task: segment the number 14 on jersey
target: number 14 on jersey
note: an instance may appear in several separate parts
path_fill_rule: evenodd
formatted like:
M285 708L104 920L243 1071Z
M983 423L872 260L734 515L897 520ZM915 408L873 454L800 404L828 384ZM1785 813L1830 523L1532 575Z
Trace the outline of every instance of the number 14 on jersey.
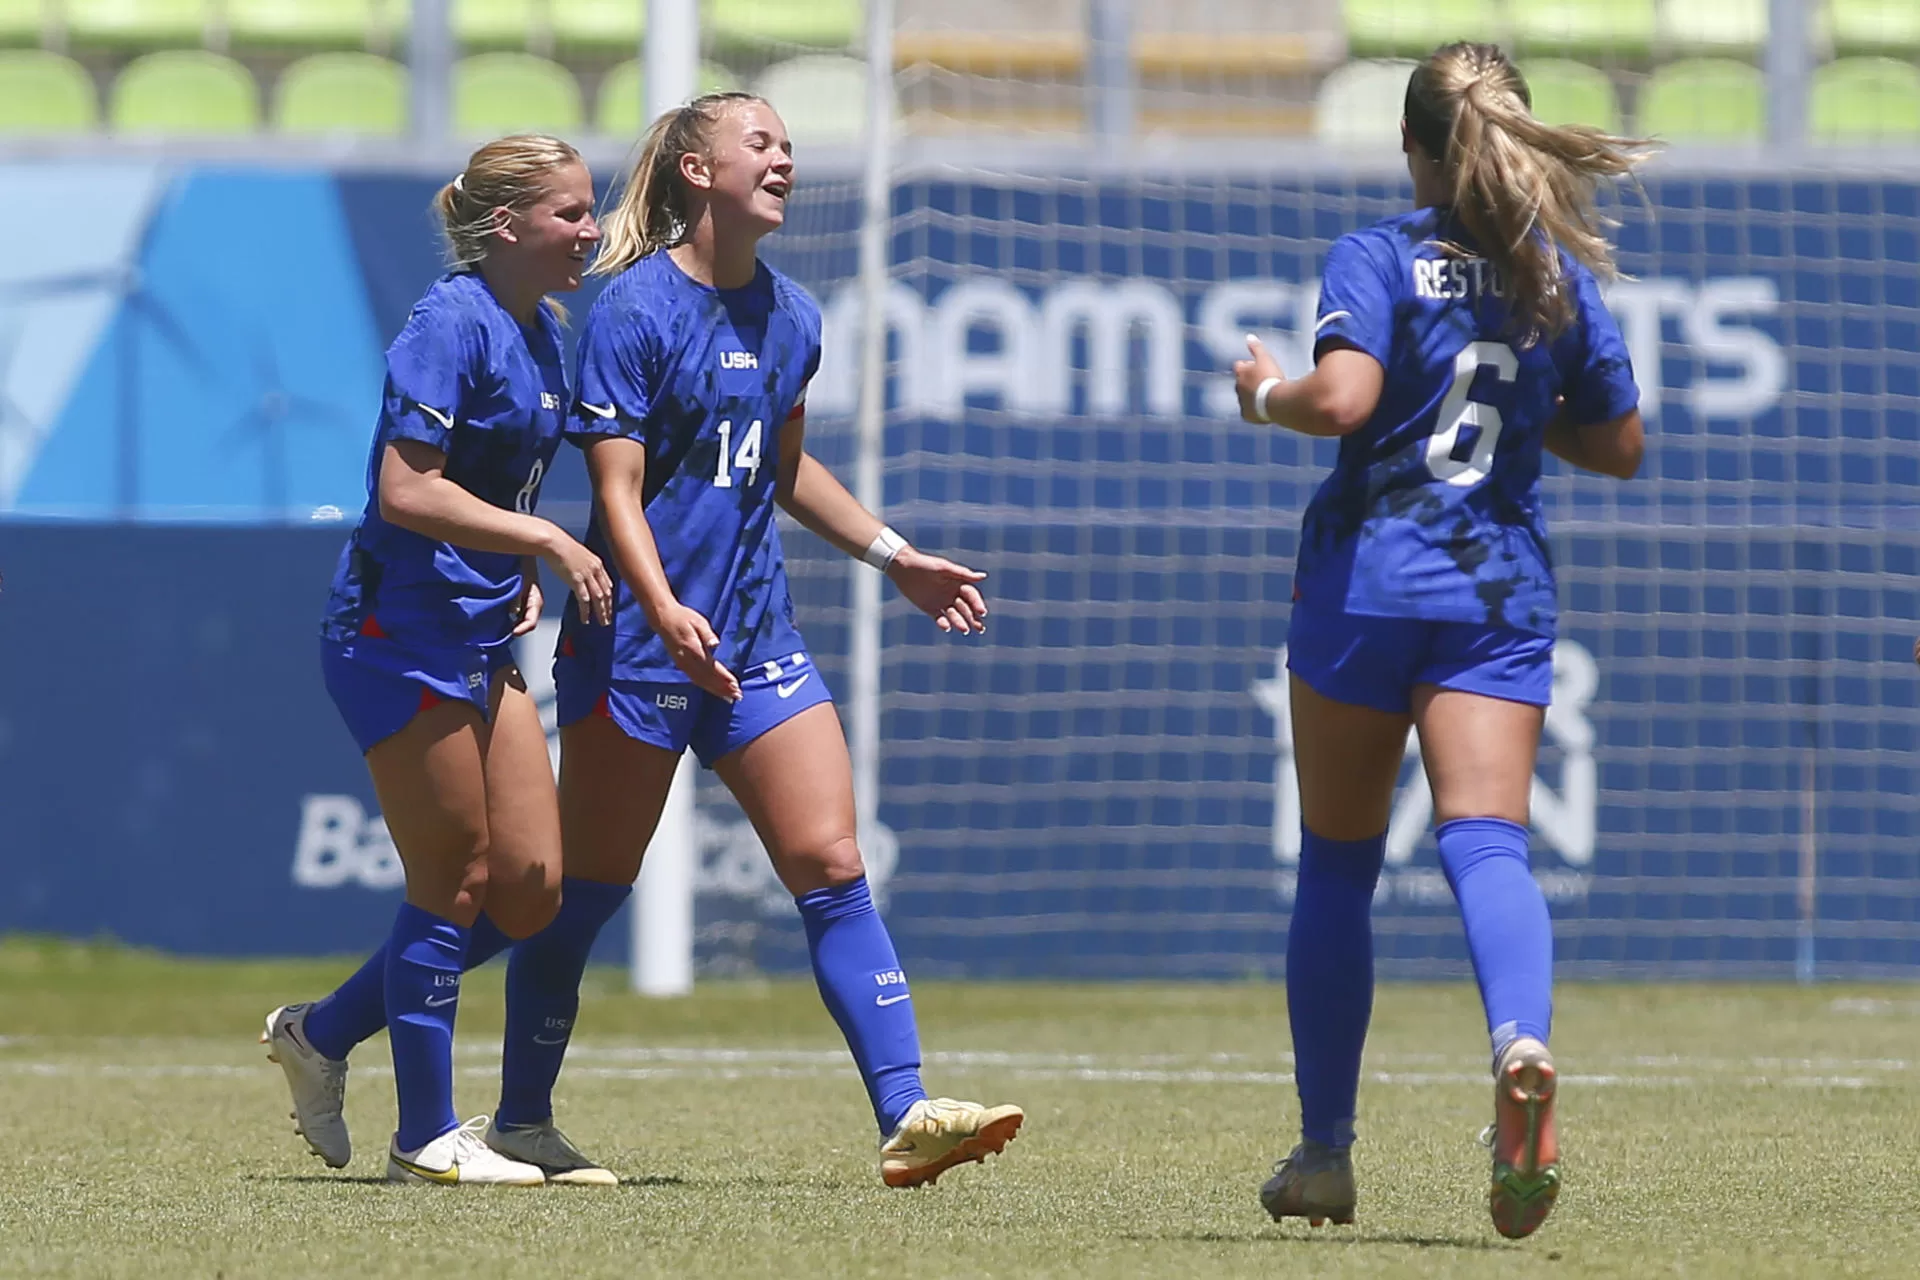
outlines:
M750 486L754 483L762 460L762 420L755 419L749 425L735 453L732 443L733 423L726 419L719 424L720 444L714 486L723 488L734 487L733 471L744 468L748 473L746 483Z

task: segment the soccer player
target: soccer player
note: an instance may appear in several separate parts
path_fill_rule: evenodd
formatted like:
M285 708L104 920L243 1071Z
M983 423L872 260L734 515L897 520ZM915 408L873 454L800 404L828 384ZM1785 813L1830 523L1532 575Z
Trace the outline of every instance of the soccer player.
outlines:
M885 575L944 631L983 631L987 608L976 585L985 575L915 549L873 516L804 448L804 391L820 360L820 311L798 286L757 259L757 242L782 225L795 171L785 125L770 105L750 94L708 94L654 121L606 228L595 271L613 277L584 324L570 439L584 449L596 499L589 544L619 568L613 626L564 620L555 672L562 740L561 795L565 875L560 919L513 951L508 984L526 997L510 1018L499 1125L551 1124L551 1094L577 1010L580 978L595 936L628 895L683 751L689 748L728 785L753 823L801 914L820 995L845 1036L879 1122L883 1182L899 1188L934 1182L947 1168L1003 1150L1024 1120L1020 1108L928 1098L919 1078L920 1050L909 985L869 891L858 846L850 763L841 726L794 622L774 508Z
M348 1050L384 1024L390 1035L400 1113L386 1168L390 1180L531 1185L545 1181L541 1167L496 1153L483 1139L484 1121L459 1125L453 1108L451 1043L463 967L542 927L557 910L559 838L557 795L540 718L512 659L512 640L539 621L538 561L544 560L572 588L585 617L610 619L613 586L599 556L534 512L543 476L561 439L569 397L559 324L546 295L577 288L598 235L589 173L574 148L554 138L518 135L484 145L435 199L454 268L429 288L387 353L388 374L368 468L369 504L339 560L322 629L322 666L327 687L363 754L406 876L406 895L386 943L333 997L274 1010L261 1037L292 1089L296 1127L329 1166L344 1167L352 1151L341 1112Z
M1525 81L1496 46L1458 43L1438 49L1411 73L1402 134L1417 209L1337 240L1326 257L1311 373L1290 381L1256 339L1234 372L1243 418L1341 441L1337 463L1304 514L1289 640L1290 696L1304 832L1285 969L1303 1138L1260 1191L1271 1216L1351 1223L1357 1201L1350 1157L1360 1065L1373 994L1370 905L1381 870L1391 802L1409 728L1417 729L1433 799L1440 859L1460 908L1490 1032L1495 1085L1490 1212L1500 1234L1522 1238L1540 1226L1559 1191L1554 1062L1548 1050L1553 935L1545 901L1529 870L1526 821L1556 627L1555 585L1537 491L1542 448L1578 468L1629 479L1641 461L1644 435L1627 351L1595 283L1614 271L1594 201L1597 182L1628 174L1645 145L1585 128L1550 128L1533 119Z

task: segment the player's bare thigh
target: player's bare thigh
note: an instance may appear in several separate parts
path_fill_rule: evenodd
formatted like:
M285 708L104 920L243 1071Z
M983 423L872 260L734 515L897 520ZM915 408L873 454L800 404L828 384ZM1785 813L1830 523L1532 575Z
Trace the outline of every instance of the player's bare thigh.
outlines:
M1336 701L1316 692L1296 675L1289 676L1292 735L1304 826L1320 838L1339 841L1362 840L1379 835L1387 829L1394 789L1402 762L1412 717Z
M631 884L636 877L666 801L679 759L678 753L630 738L606 715L588 715L562 728L559 797L560 830L566 876L612 884Z
M485 760L490 728L475 707L448 699L417 713L402 730L376 744L365 757L387 826L405 870L407 902L462 926L470 926L484 905L488 884L489 835Z
M1420 735L1422 758L1433 795L1435 824L1468 817L1497 817L1524 825L1528 821L1530 792L1545 710L1539 706L1429 685L1415 687L1412 705L1415 723Z
M794 896L853 881L865 873L857 841L852 773L844 732L831 704L820 702L715 762L714 769L741 805L769 853L775 872Z
M487 914L508 937L525 938L545 927L558 909L560 898L561 838L557 796L545 733L536 706L517 667L509 665L496 672L492 692L492 729L485 761L489 840Z

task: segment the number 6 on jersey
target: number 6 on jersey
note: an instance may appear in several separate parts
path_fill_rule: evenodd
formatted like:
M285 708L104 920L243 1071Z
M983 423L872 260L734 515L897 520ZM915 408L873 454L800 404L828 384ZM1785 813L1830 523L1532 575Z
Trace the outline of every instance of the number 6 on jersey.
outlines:
M1463 348L1456 358L1452 384L1439 410L1435 430L1428 443L1426 460L1433 477L1458 487L1472 487L1487 478L1505 421L1496 406L1469 398L1472 382L1480 369L1491 367L1500 383L1514 383L1519 369L1518 357L1507 344L1475 340ZM1463 459L1456 456L1462 425L1479 428L1469 456Z
M719 425L720 443L717 468L714 480L715 487L733 487L733 469L744 469L748 471L747 483L750 487L755 481L762 459L762 421L757 418L750 423L736 455L731 448L732 422L724 419Z

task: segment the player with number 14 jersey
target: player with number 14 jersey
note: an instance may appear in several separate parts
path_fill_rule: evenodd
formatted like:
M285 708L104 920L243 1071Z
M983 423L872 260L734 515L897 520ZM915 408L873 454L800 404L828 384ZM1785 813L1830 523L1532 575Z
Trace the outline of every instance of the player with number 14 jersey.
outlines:
M794 620L775 512L774 493L782 425L802 413L805 386L819 366L821 316L807 293L764 263L744 289L720 289L692 281L667 254L657 252L616 277L594 307L581 343L578 401L570 437L635 436L647 449L644 504L663 567L681 603L706 616L719 642L713 657L750 687L771 682L788 713L828 697L818 679L804 692L795 682L812 675ZM687 684L631 592L620 592L615 627L588 627L570 615L563 624L561 662L579 667L563 684L568 696L620 687ZM610 561L604 525L595 520L587 545Z

